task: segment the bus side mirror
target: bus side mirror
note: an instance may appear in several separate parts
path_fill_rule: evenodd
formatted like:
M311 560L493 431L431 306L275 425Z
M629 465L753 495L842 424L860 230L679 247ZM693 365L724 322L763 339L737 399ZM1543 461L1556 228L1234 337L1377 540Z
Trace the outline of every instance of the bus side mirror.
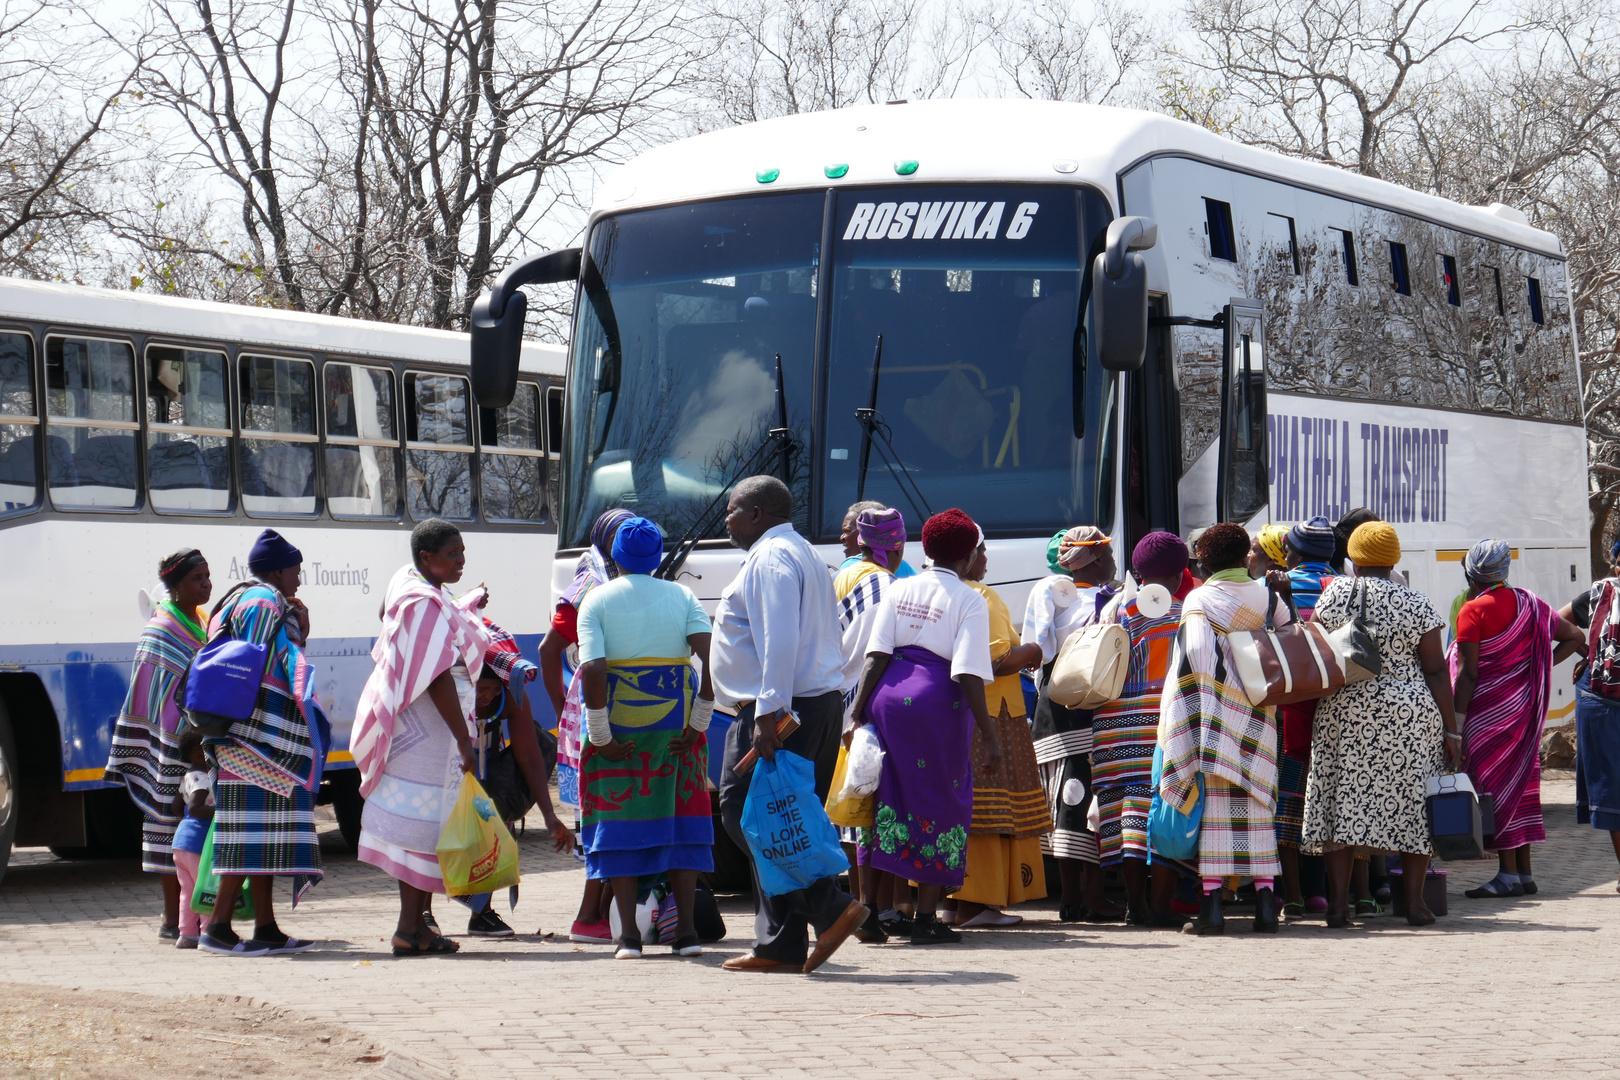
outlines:
M1110 371L1133 371L1139 369L1144 361L1148 326L1148 292L1145 260L1135 252L1151 248L1156 244L1157 226L1148 219L1136 215L1113 220L1107 231L1105 249L1093 262L1088 321L1096 343L1096 353L1103 368Z
M515 392L527 305L521 286L529 284L552 284L579 279L582 249L575 247L551 251L508 267L473 305L470 320L471 347L470 368L473 392L480 407L503 408L510 404Z

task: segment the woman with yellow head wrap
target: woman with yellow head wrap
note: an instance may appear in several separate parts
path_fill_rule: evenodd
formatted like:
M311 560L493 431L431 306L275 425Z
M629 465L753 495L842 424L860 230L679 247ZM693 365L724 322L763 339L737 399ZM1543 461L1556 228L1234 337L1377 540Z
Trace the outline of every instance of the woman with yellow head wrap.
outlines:
M1380 673L1374 678L1349 685L1320 700L1314 721L1301 850L1328 859L1329 927L1349 926L1349 881L1356 848L1400 852L1409 924L1423 927L1436 918L1423 901L1422 886L1432 850L1425 817L1426 780L1461 761L1460 734L1440 639L1444 622L1428 597L1394 579L1393 569L1403 554L1394 526L1377 520L1358 524L1345 545L1356 576L1335 578L1322 592L1313 619L1331 633L1358 617L1364 621L1379 649Z
M1263 579L1270 570L1287 570L1287 540L1288 528L1278 524L1267 524L1254 536L1246 566L1251 578Z

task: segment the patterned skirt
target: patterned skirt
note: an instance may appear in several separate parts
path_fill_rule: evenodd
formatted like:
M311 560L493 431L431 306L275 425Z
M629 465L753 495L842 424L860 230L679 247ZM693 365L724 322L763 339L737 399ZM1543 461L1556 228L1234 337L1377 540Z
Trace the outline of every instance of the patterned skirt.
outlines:
M899 647L868 702L868 713L885 752L876 798L872 866L912 881L957 889L964 880L969 829L973 813L973 783L971 761L973 718L957 683L950 678L950 661L923 648Z
M1145 783L1109 788L1100 788L1095 792L1099 814L1098 845L1100 862L1104 866L1118 866L1125 857L1148 860L1149 850L1147 823L1152 800L1152 784Z
M285 795L222 771L215 786L214 867L218 873L252 876L293 876L293 903L322 878L322 864L315 827L313 794L303 787L295 787Z
M992 774L987 768L987 751L976 729L973 734L972 753L974 785L970 833L974 835L997 835L1021 839L1041 836L1051 832L1053 827L1028 722L1023 715L1011 716L1003 703L1001 714L991 719L1001 752L1000 768Z
M1298 848L1301 842L1304 814L1306 778L1308 770L1307 761L1284 754L1279 760L1278 791L1275 820L1278 845Z
M1042 837L1043 851L1057 858L1096 864L1099 860L1097 837L1089 822L1094 797L1090 756L1093 744L1092 711L1072 710L1051 702L1045 689L1051 677L1048 664L1035 713L1032 734L1048 808L1054 827L1049 835Z
M1198 873L1205 878L1230 876L1275 877L1282 872L1278 856L1274 815L1246 792L1220 778L1206 775L1203 813L1199 839Z
M445 888L436 851L437 840L458 796L462 775L456 743L429 694L423 693L398 715L396 731L377 784L364 806L358 857L412 887L427 892L443 893Z

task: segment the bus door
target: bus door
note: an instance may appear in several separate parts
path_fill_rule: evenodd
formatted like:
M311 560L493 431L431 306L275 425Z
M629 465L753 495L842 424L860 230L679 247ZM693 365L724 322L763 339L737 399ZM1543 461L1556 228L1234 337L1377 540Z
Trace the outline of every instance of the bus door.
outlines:
M1258 301L1235 299L1225 307L1222 414L1217 491L1217 521L1247 524L1254 516L1267 508L1269 501L1269 475L1265 357L1262 307Z
M1179 402L1172 363L1169 327L1153 324L1165 309L1163 297L1150 299L1150 324L1144 366L1129 375L1127 382L1127 450L1124 479L1125 553L1133 552L1136 542L1149 531L1161 530L1179 534L1178 489L1181 467Z

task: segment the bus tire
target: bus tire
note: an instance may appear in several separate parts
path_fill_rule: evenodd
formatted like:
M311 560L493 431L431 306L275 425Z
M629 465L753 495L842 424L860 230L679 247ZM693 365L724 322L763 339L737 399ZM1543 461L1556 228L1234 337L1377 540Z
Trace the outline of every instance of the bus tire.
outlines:
M357 769L346 769L327 774L326 782L331 787L331 801L341 835L348 849L351 853L357 853L365 800L360 793L360 777Z
M4 703L0 700L0 883L4 879L20 813L19 787L20 783L19 765L12 729Z

